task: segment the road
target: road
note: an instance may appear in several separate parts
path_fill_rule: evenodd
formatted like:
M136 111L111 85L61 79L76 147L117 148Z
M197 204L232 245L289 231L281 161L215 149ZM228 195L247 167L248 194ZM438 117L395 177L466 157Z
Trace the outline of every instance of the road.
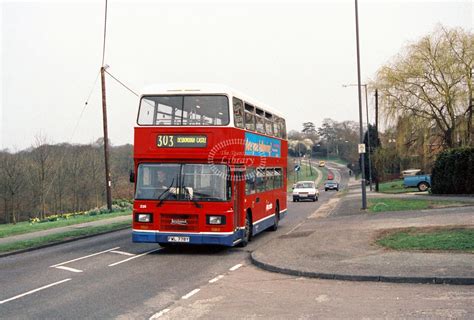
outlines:
M337 193L322 191L318 202L289 202L289 214L281 223L277 232L265 232L259 235L245 248L220 248L200 247L180 250L162 249L156 245L131 243L130 229L0 259L0 319L223 319L258 319L373 318L418 318L435 319L458 318L470 319L474 311L474 297L471 286L461 286L351 282L300 278L263 271L253 266L249 260L249 253L270 241L291 231ZM336 179L342 179L342 185L347 184L347 177L334 170Z
M177 301L189 297L213 278L215 283L232 269L237 272L239 265L249 265L249 253L274 238L290 231L318 208L323 203L336 193L322 191L318 202L289 202L289 214L281 222L278 232L265 232L258 235L246 248L218 248L202 247L183 249L164 249L152 244L132 244L130 229L0 259L0 318L5 319L15 318L36 319L64 319L79 318L98 319L122 317L129 318L148 318L165 309Z

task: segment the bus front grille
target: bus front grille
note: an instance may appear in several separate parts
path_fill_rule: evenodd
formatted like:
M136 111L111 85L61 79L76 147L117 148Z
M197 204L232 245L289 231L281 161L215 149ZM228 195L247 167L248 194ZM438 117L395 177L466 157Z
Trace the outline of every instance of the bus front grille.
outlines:
M166 231L198 231L198 215L192 214L182 215L184 214L161 214L160 225L161 223L161 230Z

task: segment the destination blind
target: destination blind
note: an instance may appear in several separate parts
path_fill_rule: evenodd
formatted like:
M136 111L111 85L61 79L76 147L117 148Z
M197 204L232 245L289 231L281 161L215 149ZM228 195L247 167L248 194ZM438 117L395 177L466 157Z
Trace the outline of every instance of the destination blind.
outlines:
M207 146L207 136L203 135L157 135L157 142L156 140L157 147L162 148L202 148Z

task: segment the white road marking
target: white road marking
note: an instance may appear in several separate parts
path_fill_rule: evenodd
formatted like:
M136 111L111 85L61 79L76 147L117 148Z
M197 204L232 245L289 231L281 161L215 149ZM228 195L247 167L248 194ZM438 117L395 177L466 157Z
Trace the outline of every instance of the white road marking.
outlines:
M209 283L213 283L218 281L219 280L225 276L222 275L220 275L216 277L210 280L209 279Z
M48 288L71 280L70 278L69 278L44 286L30 291L13 297L5 300L0 301L0 305L10 301L15 300L19 298L23 297Z
M64 262L51 266L49 266L54 268L65 264L66 264L80 260L84 259L101 254L115 250L120 248L121 247L117 247L110 249L106 250L96 253L85 256L71 260Z
M243 264L238 264L229 269L230 271L234 271L241 267L242 265Z
M155 314L151 317L148 319L151 320L156 319L160 317L166 313L170 311L170 309L165 309Z
M73 272L78 273L84 272L81 270L77 269L64 266L59 266L54 268L59 269L60 269Z
M300 223L293 228L288 232L284 235L287 235L289 234L298 228L304 223L302 222Z
M153 252L161 250L163 248L159 248L157 249L151 250L141 254L137 255L134 256L124 260L119 261L115 263L109 265L107 266L112 267L128 261L135 259L148 254Z
M182 297L182 299L188 299L192 296L199 292L201 290L199 289L195 289L193 290L187 294Z
M135 256L136 254L126 252L114 250L109 252L113 253L129 256Z

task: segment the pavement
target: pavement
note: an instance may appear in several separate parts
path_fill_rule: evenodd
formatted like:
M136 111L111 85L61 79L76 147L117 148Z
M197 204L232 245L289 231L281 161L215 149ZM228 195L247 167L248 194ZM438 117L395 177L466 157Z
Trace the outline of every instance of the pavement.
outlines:
M349 191L341 196L333 197L328 203L321 207L295 228L264 245L251 253L251 259L254 264L266 270L297 276L326 279L412 283L443 283L469 285L474 285L474 254L466 253L410 251L393 251L378 246L373 242L382 232L392 229L415 227L466 226L474 227L474 206L401 212L367 213L360 209L360 192L356 186L361 184L352 178L348 184ZM462 197L466 201L474 201L473 197L469 198ZM374 193L368 192L368 198L373 197Z

